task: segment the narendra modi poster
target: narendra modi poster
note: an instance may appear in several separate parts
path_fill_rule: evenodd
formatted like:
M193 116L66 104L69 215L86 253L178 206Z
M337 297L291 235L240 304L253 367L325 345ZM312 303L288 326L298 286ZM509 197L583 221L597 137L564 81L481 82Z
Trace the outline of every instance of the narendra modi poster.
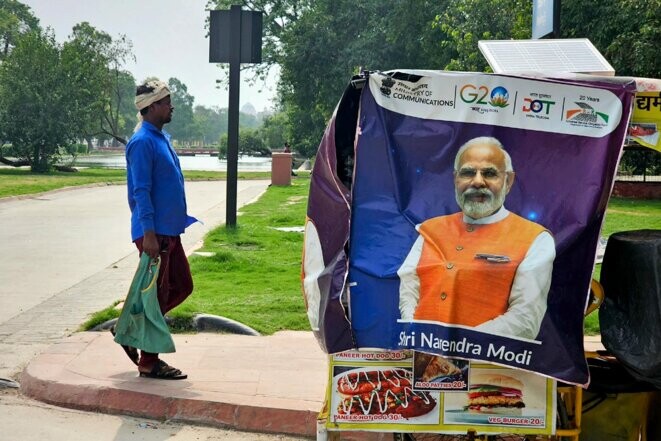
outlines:
M540 374L574 384L587 384L589 375L583 355L583 316L588 296L599 235L627 129L635 86L633 81L595 78L561 79L431 71L399 71L358 77L344 94L322 140L313 170L307 217L303 263L303 285L310 324L323 349L330 354L351 349L413 350L452 358L490 363Z

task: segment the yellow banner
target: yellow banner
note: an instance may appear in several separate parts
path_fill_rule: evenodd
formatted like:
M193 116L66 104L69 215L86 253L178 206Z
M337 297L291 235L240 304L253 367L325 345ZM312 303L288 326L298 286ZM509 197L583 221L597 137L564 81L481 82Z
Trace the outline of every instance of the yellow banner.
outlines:
M633 106L633 112L628 133L628 141L634 141L641 145L654 149L661 152L661 91L638 91L635 96Z

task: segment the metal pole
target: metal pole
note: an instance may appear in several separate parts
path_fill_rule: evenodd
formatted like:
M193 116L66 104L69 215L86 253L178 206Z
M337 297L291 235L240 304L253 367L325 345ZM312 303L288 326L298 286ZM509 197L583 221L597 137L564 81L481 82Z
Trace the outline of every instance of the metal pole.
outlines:
M228 132L227 171L226 223L227 227L236 227L237 194L237 175L238 155L239 133L239 90L240 86L241 16L241 5L232 5L230 11L230 50L229 57L230 61L229 84Z
M554 6L553 15L554 13L554 24L553 35L552 37L557 39L561 38L561 0L556 0L553 6Z

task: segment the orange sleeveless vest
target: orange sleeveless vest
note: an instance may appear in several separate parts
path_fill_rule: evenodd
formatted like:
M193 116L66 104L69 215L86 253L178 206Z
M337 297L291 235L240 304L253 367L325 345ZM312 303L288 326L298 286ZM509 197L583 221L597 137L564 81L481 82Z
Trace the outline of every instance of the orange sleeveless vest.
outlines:
M422 253L417 268L420 284L420 297L418 306L414 314L414 319L438 321L474 327L502 314L507 310L510 291L516 271L535 238L546 229L511 212L503 221L485 225L467 224L463 222L463 213L459 213L429 219L421 224L419 231L424 238ZM490 262L485 259L475 258L477 254L503 255L509 257L510 262Z

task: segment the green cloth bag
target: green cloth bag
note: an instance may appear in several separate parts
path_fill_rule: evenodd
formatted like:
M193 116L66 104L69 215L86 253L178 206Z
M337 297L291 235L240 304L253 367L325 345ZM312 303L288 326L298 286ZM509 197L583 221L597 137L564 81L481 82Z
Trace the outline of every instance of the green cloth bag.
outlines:
M168 327L161 312L157 294L157 282L160 265L160 259L152 260L146 253L142 253L138 268L133 279L122 310L115 326L115 336L114 341L122 345L134 347L152 353L168 353L175 352L175 346Z

